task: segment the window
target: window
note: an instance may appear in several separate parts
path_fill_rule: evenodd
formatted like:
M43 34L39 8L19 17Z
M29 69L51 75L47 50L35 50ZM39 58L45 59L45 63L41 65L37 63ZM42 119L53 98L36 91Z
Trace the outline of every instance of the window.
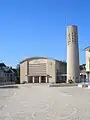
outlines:
M68 35L68 39L70 40L71 39L70 36L70 32Z

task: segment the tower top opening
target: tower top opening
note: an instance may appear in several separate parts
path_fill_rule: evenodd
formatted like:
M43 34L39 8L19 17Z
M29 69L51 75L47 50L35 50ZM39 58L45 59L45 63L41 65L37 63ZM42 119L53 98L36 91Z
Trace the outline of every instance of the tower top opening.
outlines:
M78 27L75 25L69 25L66 27Z

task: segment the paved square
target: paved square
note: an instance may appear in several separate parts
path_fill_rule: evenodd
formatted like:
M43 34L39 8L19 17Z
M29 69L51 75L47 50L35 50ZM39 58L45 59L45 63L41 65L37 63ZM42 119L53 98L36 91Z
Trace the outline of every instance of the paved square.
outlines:
M90 120L90 89L87 89L75 87L49 87L46 85L33 85L27 84L25 85L19 85L19 88L12 88L0 89L0 120Z

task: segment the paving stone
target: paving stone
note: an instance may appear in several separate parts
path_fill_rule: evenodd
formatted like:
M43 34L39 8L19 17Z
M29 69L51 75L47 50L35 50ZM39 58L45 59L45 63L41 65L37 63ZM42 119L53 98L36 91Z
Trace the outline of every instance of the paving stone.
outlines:
M19 89L15 88L11 89L12 88L4 89L0 89L0 120L90 120L90 89L84 89L77 87L56 87L48 87L48 85L33 85L27 84L29 85L19 85Z

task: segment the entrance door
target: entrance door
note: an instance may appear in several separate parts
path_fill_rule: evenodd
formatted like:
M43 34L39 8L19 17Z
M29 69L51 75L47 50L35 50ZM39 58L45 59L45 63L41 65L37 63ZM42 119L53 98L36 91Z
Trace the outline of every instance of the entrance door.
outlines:
M30 76L28 78L28 83L33 83L33 78L34 77Z
M34 79L34 83L39 83L39 76L35 76Z
M46 83L46 76L41 76L41 83Z

